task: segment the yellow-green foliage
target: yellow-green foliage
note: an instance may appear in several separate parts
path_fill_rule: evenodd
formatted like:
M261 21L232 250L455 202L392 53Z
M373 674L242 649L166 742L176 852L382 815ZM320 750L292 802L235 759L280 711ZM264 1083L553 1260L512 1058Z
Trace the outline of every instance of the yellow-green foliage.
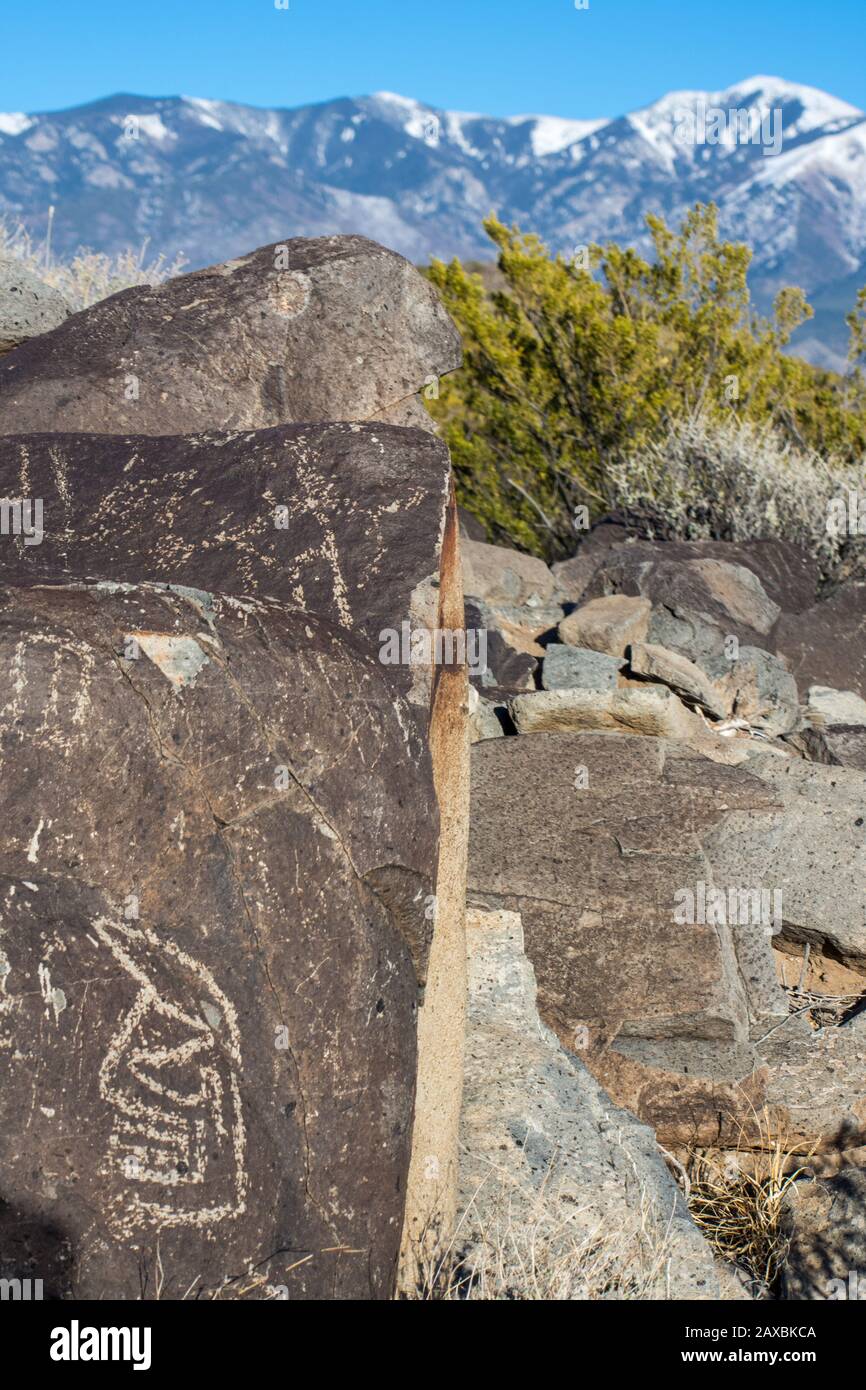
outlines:
M660 442L676 421L697 415L769 426L794 445L849 463L862 458L866 447L866 392L859 364L866 355L866 291L848 319L852 334L851 373L845 378L782 352L795 329L812 314L801 290L787 288L777 295L772 321L759 319L750 303L747 276L751 253L746 246L719 240L716 207L696 205L675 232L658 217L647 218L655 252L651 261L614 245L592 247L574 261L551 255L539 239L490 218L483 225L498 249L502 288L488 294L480 276L468 273L459 262L434 262L427 271L463 335L465 366L441 383L439 398L429 405L451 449L462 503L486 524L490 537L551 558L574 551L574 508L586 505L594 515L618 504L611 465L633 451Z

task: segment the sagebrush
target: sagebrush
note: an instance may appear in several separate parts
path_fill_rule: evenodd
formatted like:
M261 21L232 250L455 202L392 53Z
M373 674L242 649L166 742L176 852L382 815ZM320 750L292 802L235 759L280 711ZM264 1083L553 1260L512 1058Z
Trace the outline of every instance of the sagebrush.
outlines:
M79 311L124 289L145 284L156 285L182 272L186 259L179 256L170 261L161 255L148 259L148 241L144 241L137 251L130 247L113 255L81 248L68 262L53 259L47 240L38 243L22 224L12 224L0 218L0 259L9 258L18 260L37 277L59 291L73 311Z

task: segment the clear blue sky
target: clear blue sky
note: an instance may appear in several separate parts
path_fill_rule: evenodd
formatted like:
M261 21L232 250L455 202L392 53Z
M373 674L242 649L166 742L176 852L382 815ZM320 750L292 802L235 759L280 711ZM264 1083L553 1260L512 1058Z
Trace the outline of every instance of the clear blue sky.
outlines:
M273 0L5 0L0 28L0 111L58 109L120 91L151 95L187 94L284 107L385 89L411 95L435 105L500 115L534 112L576 117L611 116L649 102L674 87L720 88L756 72L819 86L866 109L866 0L590 0L589 10L577 11L572 0L289 0L289 10L277 10Z

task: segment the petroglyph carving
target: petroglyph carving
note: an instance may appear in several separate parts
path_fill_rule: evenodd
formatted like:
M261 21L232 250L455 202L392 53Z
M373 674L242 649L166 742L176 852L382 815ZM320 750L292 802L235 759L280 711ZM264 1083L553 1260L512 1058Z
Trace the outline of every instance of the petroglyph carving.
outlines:
M112 1175L122 1174L128 1184L113 1214L113 1226L124 1236L136 1228L211 1224L243 1213L246 1203L245 1133L238 1082L241 1063L240 1036L234 1007L203 965L146 927L101 918L93 923L94 932L140 989L119 1021L99 1070L99 1091L114 1113L107 1167ZM179 1002L189 991L196 1003Z

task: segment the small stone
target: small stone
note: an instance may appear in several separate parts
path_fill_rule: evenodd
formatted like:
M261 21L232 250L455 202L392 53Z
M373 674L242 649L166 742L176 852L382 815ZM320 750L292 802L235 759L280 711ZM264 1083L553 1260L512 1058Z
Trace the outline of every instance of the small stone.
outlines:
M592 690L616 689L618 675L624 664L624 660L590 649L555 643L547 646L542 671L542 686L547 690L582 688Z
M60 292L41 281L14 258L0 259L0 352L5 352L34 337L47 332L62 323L72 312Z
M536 557L504 547L471 540L462 540L461 548L465 595L491 603L528 604L536 606L552 599L554 584L553 576L545 563Z
M630 646L630 669L634 673L665 684L689 704L697 705L721 720L729 711L729 706L699 667L688 659L659 645L637 642Z
M849 725L866 726L866 701L854 691L844 691L817 685L809 687L807 698L807 716L814 725Z
M616 657L622 657L632 642L641 641L646 637L651 611L651 604L646 598L623 595L611 595L594 599L568 615L559 625L558 633L562 642L575 647L584 647Z

